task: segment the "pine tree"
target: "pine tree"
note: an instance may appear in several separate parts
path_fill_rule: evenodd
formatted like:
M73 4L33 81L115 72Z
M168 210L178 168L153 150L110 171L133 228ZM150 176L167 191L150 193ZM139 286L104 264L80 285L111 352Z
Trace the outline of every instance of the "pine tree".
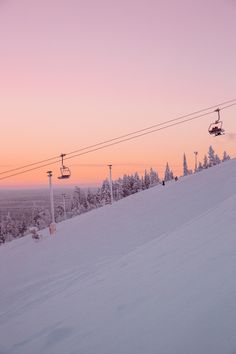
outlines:
M129 176L128 174L128 176L129 184L130 194L134 194L135 193L134 188L134 182L135 184L134 176L132 175Z
M95 193L94 193L89 189L88 188L87 197L87 201L89 209L94 209L92 208L96 207L96 197Z
M78 210L79 210L80 206L80 189L79 187L75 187L75 189L72 196L71 207L71 209L75 211Z
M221 162L221 161L218 155L216 153L215 156L215 164L220 164Z
M142 183L140 178L137 172L136 171L133 177L134 179L133 188L133 192L136 193L140 191L141 189L142 191Z
M214 150L213 150L212 146L210 146L208 152L209 167L213 167L212 166L216 165L215 154Z
M130 185L130 181L129 176L125 174L123 177L122 184L123 193L124 197L126 197L130 195L131 194Z
M71 205L71 208L75 215L76 214L80 214L84 212L88 209L88 205L86 196L85 191L78 187L75 187L75 189L73 193Z
M119 186L120 188L119 183L117 180L115 180L112 182L113 190L113 198L115 201L119 200Z
M145 189L148 189L150 186L150 177L149 173L145 170L144 177L144 181Z
M110 187L110 185L108 179L106 179L105 181L104 179L101 189L101 200L103 204L109 204L111 200Z
M55 216L56 222L59 222L63 220L64 218L64 207L63 209L62 205L57 205L57 207L55 209Z
M224 162L230 159L230 157L226 152L225 150L223 154L222 162Z
M115 184L114 186L116 198L114 199L119 200L123 198L124 198L124 193L122 185L123 183L123 181L120 177L116 182L115 180Z
M95 197L96 207L98 207L102 205L102 203L101 190L102 189L98 188L95 194Z
M141 180L142 190L146 190L145 189L144 177L142 175Z
M199 162L197 170L197 172L199 172L203 170L203 166L201 162Z
M19 233L17 228L16 221L12 219L9 212L2 220L2 235L5 240L6 241L10 241L17 237Z
M174 178L173 173L170 168L168 163L167 161L165 172L164 179L165 181L169 181L173 179Z
M205 154L203 162L203 168L206 169L209 167L208 162L207 156Z
M188 167L187 166L187 162L185 153L184 152L183 159L183 175L185 176L189 174Z
M158 174L156 171L151 168L150 169L150 174L149 172L150 178L150 185L153 186L154 186L159 183L159 179Z
M2 223L0 223L0 245L5 243L6 241L6 237L5 237Z
M4 230L2 222L0 222L0 245L4 243L5 243L6 239L5 238Z

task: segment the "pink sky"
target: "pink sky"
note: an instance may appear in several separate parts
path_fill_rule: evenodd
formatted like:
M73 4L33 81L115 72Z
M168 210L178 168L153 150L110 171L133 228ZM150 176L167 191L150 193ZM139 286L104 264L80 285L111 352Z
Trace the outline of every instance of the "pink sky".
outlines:
M70 151L137 130L227 100L236 98L236 45L236 2L232 0L169 1L149 0L95 0L20 0L0 0L0 19L1 53L0 78L1 154L0 171L19 166ZM176 174L181 173L183 152L187 155L189 167L193 167L194 161L193 151L197 150L201 160L211 144L219 155L225 150L235 157L236 106L223 112L224 125L227 135L215 139L207 134L207 129L214 117L208 117L135 140L72 160L68 163L74 173L70 183L96 183L107 177L107 163L114 164L114 176L143 170L152 166L161 174L167 159ZM0 182L0 186L47 184L45 169ZM51 166L54 174L58 174L59 166Z

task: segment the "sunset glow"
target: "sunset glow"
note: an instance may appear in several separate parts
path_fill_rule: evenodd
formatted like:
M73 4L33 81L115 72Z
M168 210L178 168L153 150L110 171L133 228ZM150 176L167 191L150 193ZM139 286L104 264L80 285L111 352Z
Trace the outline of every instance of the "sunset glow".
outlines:
M231 0L181 1L125 0L118 1L104 0L99 1L49 0L34 1L28 0L15 1L5 0L0 2L1 60L0 72L1 157L0 172L12 169L66 153L129 133L218 103L236 98L236 73L235 68L236 48L234 44L236 35L236 3ZM69 182L57 180L60 164L54 165L0 181L0 187L29 186L39 186L48 184L46 170L52 169L55 184L64 186L69 184L98 185L108 174L107 164L113 164L113 177L117 178L125 173L143 172L153 166L162 176L167 160L176 175L182 174L182 161L184 151L190 168L194 169L194 151L198 151L198 157L200 162L211 144L220 157L225 149L232 157L236 156L235 146L236 132L236 106L223 110L222 118L226 132L224 136L214 138L208 134L208 125L217 118L212 115L79 157L67 161L73 174Z

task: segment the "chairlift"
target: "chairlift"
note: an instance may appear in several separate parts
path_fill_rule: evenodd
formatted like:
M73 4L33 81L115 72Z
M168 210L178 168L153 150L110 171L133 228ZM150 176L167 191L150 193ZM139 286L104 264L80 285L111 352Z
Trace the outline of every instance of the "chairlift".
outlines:
M214 123L210 124L210 125L208 129L209 134L216 136L219 136L224 134L224 130L223 127L222 129L223 123L220 119L220 110L219 108L214 111L218 113L218 118Z
M66 155L67 154L61 154L60 156L62 160L62 165L60 169L61 174L62 175L57 178L59 179L66 179L70 178L71 174L71 172L69 168L65 166L64 167L64 162L63 160Z

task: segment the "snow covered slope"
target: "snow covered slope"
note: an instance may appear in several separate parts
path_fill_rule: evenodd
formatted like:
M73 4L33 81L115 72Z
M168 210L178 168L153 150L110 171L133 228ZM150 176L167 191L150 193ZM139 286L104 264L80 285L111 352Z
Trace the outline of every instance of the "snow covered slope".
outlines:
M46 229L42 242L35 243L29 236L0 247L0 354L196 354L236 354L236 283L235 279L236 257L236 160L232 160L192 176L185 177L176 182L170 182L165 187L159 186L124 199L113 205L102 208L59 224L56 237L49 237Z

